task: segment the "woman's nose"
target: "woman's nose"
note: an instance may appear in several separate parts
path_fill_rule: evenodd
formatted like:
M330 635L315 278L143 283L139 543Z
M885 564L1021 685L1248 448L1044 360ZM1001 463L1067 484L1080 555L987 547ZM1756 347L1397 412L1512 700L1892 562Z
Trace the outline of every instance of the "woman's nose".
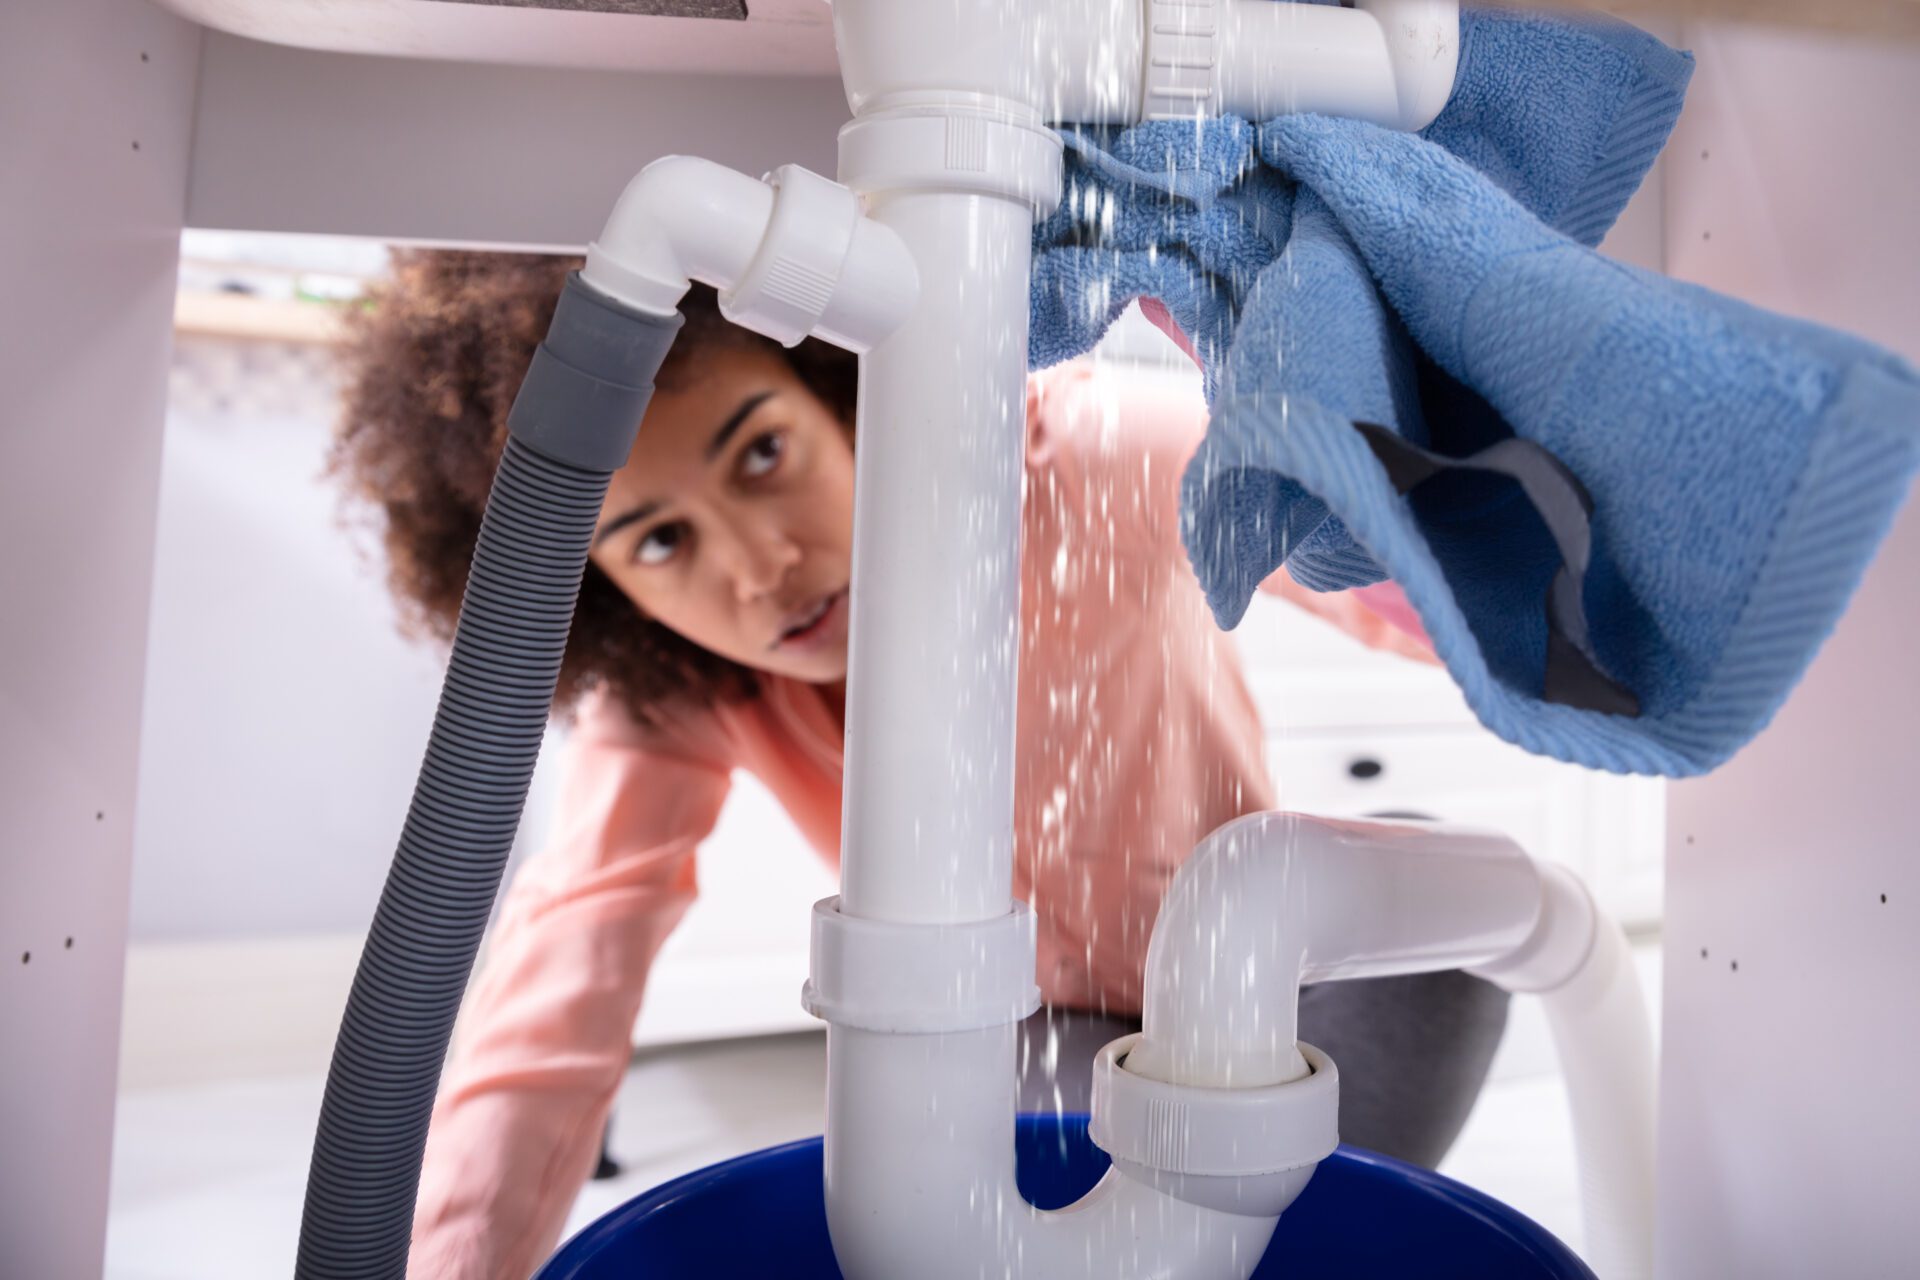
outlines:
M743 530L736 542L734 576L737 595L741 603L751 603L778 591L801 558L800 548L781 530Z

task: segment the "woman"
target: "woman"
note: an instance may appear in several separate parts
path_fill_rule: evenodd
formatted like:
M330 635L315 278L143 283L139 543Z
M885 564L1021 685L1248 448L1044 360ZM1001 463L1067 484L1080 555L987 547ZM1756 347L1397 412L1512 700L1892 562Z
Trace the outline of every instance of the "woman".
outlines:
M790 351L723 322L708 292L695 290L628 464L613 477L595 535L556 701L575 716L550 846L519 873L508 894L436 1103L417 1213L412 1275L466 1279L526 1276L554 1244L576 1190L593 1168L653 956L696 895L695 850L718 819L735 768L758 776L824 858L838 857L854 464L852 357L812 342ZM1068 1050L1059 1088L1085 1090L1085 1060L1138 1013L1145 948L1165 885L1195 842L1225 820L1273 805L1258 722L1230 644L1212 624L1177 539L1177 477L1204 424L1199 406L1168 390L1130 385L1123 400L1080 367L1039 376L1029 387L1016 773L1016 892L1038 915L1040 986ZM398 255L393 277L358 318L345 351L350 380L335 467L382 514L393 589L418 625L450 636L510 404L572 262L525 256L415 251ZM1456 974L1312 988L1302 1002L1302 1034L1342 1062L1346 1137L1431 1164L1451 1142L1481 1081L1504 1019L1504 996ZM1280 577L1271 585L1381 646L1419 654L1420 647L1344 599L1308 596Z

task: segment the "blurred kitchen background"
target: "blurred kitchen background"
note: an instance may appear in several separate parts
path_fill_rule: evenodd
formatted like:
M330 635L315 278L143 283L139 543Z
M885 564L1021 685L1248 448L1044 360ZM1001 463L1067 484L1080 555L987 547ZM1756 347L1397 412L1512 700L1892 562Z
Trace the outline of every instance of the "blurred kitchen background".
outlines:
M399 637L375 534L346 510L323 468L338 401L330 352L341 314L385 268L387 247L358 239L186 232L184 239L149 638L108 1273L124 1280L281 1274L290 1261L314 1119L339 1012L408 801L439 687L442 654ZM1284 807L1331 815L1418 813L1494 827L1579 870L1635 937L1651 1000L1657 1004L1665 784L1606 776L1528 756L1480 729L1444 672L1371 652L1286 603L1260 597L1236 634L1268 733L1268 753ZM700 860L701 898L656 965L635 1037L637 1059L611 1144L627 1173L587 1188L573 1225L658 1182L723 1157L820 1130L823 1036L797 1003L806 964L808 906L836 886L764 789L744 775ZM1557 1073L1539 1010L1518 998L1493 1079L1446 1171L1490 1192L1578 1244L1577 1193ZM1132 312L1095 357L1200 385L1183 355ZM515 861L538 848L549 816L557 728L532 789ZM1642 224L1631 212L1608 248L1633 259Z

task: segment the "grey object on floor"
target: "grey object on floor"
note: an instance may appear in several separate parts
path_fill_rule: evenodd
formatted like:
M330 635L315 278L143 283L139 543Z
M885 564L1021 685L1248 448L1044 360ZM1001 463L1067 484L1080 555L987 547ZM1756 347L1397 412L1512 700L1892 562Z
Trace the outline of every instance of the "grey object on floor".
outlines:
M1340 1071L1340 1134L1342 1141L1429 1168L1436 1167L1456 1140L1481 1090L1505 1028L1509 995L1486 981L1458 971L1323 983L1302 988L1299 1017L1299 1036L1328 1054ZM1139 1029L1139 1021L1077 1010L1045 1007L1022 1023L1019 1056L1019 1107L1022 1111L1077 1112L1089 1109L1092 1059L1105 1044Z

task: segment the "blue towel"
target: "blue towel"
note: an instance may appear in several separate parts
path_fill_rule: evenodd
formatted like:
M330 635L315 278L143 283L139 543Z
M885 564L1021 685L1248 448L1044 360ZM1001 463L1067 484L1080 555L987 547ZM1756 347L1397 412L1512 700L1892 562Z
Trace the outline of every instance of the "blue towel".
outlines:
M1201 354L1213 422L1183 482L1184 532L1195 570L1222 625L1236 624L1258 582L1283 562L1302 584L1328 591L1394 577L1401 585L1475 712L1492 731L1530 751L1609 770L1687 776L1716 767L1767 724L1838 617L1920 465L1920 374L1869 344L1615 263L1591 252L1654 159L1676 116L1691 62L1629 27L1473 13L1463 19L1462 71L1450 106L1420 138L1322 116L1155 125L1070 135L1069 200L1036 233L1032 363L1043 366L1086 350L1134 296L1160 297ZM1428 459L1531 450L1561 469L1562 496L1591 514L1576 556L1532 493L1502 475L1445 469L1414 488L1385 442ZM1554 661L1577 649L1605 688L1590 698L1554 692Z

